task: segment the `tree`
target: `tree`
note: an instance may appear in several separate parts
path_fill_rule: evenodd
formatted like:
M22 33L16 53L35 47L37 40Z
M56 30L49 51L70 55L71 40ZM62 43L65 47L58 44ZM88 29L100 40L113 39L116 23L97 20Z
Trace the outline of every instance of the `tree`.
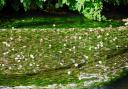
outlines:
M64 3L65 4L72 10L76 10L83 14L86 18L94 20L96 20L100 21L105 19L105 17L101 14L103 7L103 1L117 5L124 4L128 4L128 0L9 0L12 2L10 3L12 6L16 11L19 10L20 6L19 8L19 4L22 4L23 6L25 11L29 10L29 8L30 10L32 6L35 5L41 9L45 9L42 7L46 6L48 8L52 7L57 8L63 7ZM0 0L0 8L1 8L5 5L7 1L10 1L8 0Z

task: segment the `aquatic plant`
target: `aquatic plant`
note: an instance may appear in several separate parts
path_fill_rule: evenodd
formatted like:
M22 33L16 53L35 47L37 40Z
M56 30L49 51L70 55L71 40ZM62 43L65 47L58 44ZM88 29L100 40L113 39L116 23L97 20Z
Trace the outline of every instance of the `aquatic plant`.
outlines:
M58 28L34 29L26 28L14 29L16 28L8 29L1 29L0 32L0 85L8 85L12 86L23 85L36 85L43 86L51 84L58 84L56 85L63 84L61 85L72 83L76 84L82 87L82 86L86 87L90 86L95 83L101 83L110 81L115 78L117 78L128 65L127 54L128 41L127 37L128 33L127 27L123 27L113 28L91 28L87 29L71 28L66 29L62 28Z

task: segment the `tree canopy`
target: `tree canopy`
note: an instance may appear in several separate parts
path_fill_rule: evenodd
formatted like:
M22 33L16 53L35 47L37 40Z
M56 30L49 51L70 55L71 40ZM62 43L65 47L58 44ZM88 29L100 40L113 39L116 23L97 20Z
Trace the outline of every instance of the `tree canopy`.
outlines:
M14 10L18 11L20 9L20 5L22 5L23 6L25 11L29 10L34 6L35 6L41 9L44 9L44 7L48 8L52 7L53 8L60 8L64 6L62 5L66 5L72 10L76 10L80 12L78 13L82 13L85 17L89 19L101 21L101 20L105 19L104 15L103 17L101 13L103 8L103 1L114 4L114 5L127 4L128 4L128 0L0 0L0 6L1 10L5 5L6 7L6 3L9 2L10 2L10 3Z

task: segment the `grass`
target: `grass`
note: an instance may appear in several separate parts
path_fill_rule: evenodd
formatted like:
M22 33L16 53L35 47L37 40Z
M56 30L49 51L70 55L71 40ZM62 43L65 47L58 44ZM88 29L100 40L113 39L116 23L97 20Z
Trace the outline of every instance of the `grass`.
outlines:
M88 29L82 28L46 28L43 29L39 28L31 28L5 29L1 29L0 32L0 85L12 86L23 85L34 85L43 86L51 84L64 84L75 83L79 85L79 86L88 85L91 80L94 84L96 82L94 81L103 82L108 81L112 79L113 77L117 76L121 75L120 74L127 65L127 61L128 55L127 57L128 50L127 52L128 42L128 28L126 27L119 27L115 28L92 28ZM90 75L88 76L91 78L85 78L79 79L81 75L82 74L88 74L84 76ZM96 78L91 77L91 74L95 74Z

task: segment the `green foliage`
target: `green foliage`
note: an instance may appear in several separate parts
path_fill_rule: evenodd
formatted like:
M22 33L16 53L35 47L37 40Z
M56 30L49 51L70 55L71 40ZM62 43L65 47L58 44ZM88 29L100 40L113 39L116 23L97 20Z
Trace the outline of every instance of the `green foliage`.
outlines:
M44 4L46 8L58 8L63 7L64 3L65 4L72 10L75 10L79 12L85 16L87 18L92 20L96 20L100 21L105 19L104 15L103 17L101 13L103 8L103 0L15 0L11 0L11 3L10 3L15 10L18 11L20 7L19 5L22 4L24 8L25 12L26 11L33 7L33 5L38 7L42 9L43 9ZM118 5L123 4L127 4L128 2L128 0L104 0L106 2L112 3ZM2 8L5 4L5 0L0 0L0 8Z
M102 16L101 13L103 6L102 1L100 0L94 0L96 1L92 0L73 0L75 1L67 0L62 0L62 3L68 5L72 10L76 10L83 14L85 17L89 19L101 21L102 20L106 18Z
M36 5L40 7L41 8L43 8L43 1L46 1L44 0L35 0Z
M19 0L22 1L20 2L24 4L23 5L26 12L29 8L30 9L31 4L31 0Z
M5 0L0 0L0 10L5 4Z

